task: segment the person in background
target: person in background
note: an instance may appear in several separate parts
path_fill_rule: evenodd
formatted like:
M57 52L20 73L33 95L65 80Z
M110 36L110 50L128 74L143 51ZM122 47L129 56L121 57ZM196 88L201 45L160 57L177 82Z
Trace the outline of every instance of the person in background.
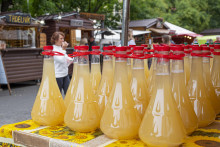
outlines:
M164 44L169 45L171 44L171 36L169 35L163 35L162 38L162 44L160 45L166 45Z
M131 45L136 45L135 40L133 36L133 30L131 29L129 29L128 34L128 46Z
M63 32L54 32L51 38L51 42L53 45L53 51L59 52L65 55L63 56L54 56L55 74L56 80L61 93L62 93L62 89L64 92L64 94L66 94L70 81L68 73L68 66L73 62L72 59L73 58L68 57L68 55L66 53L66 49L68 45L68 44L64 39L65 36Z
M89 51L92 51L92 46L97 46L96 41L95 43L95 38L94 37L90 37L89 40Z
M213 43L220 43L220 36L216 36L216 41Z
M88 45L88 41L87 38L82 38L80 41L80 46L83 46Z
M198 44L198 40L199 39L195 38L192 43L192 46L194 44Z

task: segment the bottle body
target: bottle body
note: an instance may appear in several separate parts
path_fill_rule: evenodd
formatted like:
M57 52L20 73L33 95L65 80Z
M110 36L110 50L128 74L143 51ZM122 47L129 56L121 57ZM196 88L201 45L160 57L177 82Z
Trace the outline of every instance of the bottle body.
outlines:
M145 79L144 68L144 61L141 59L133 59L134 62L132 71L131 88L132 97L133 97L135 103L135 107L139 113L141 119L143 118L145 111L149 102L150 98L147 88L147 84Z
M41 125L54 126L58 125L63 123L63 120L65 111L65 107L63 99L59 89L55 78L54 61L52 57L48 58L44 58L43 75L41 84L32 109L31 115L33 120L39 124Z
M208 98L210 101L212 106L215 111L216 115L220 112L220 99L218 99L216 94L215 91L214 87L213 87L211 78L210 69L210 59L205 57L203 57L203 76L206 88L206 93L207 91Z
M74 91L76 87L76 83L77 71L78 62L74 62L73 73L72 74L72 78L66 94L64 101L64 103L66 107L67 108L70 103L71 100L74 94Z
M213 64L211 76L212 78L212 82L215 89L216 95L217 93L217 97L220 101L220 67L219 69L220 61L220 56L218 55L214 55Z
M73 98L70 103L65 114L64 121L67 126L72 130L80 132L90 132L95 130L99 127L100 121L100 115L98 106L94 93L93 94L90 78L89 69L88 56L80 56L78 60L78 71L76 81L76 88L74 93Z
M184 69L185 81L185 85L187 85L190 77L190 59L189 55L186 55L184 58Z
M200 127L204 127L208 125L214 121L215 117L215 112L207 96L205 84L203 80L203 73L202 58L200 57L193 57L192 59L192 63L191 70L190 79L188 83L188 89L189 97L193 105L195 113L196 113L198 120L198 126Z
M102 117L100 127L104 134L111 138L118 139L132 139L137 137L138 135L138 129L141 121L137 111L134 107L135 104L132 97L130 89L130 85L128 81L128 77L126 73L127 73L127 64L126 59L122 59L122 60L116 58L115 69L114 80L112 90L108 101Z
M184 73L182 69L182 72L178 71L176 71L173 69L171 73L171 80L172 92L175 100L183 122L185 128L188 135L190 134L198 128L198 120L193 108L193 107L188 95L188 92L185 86ZM175 62L174 59L173 62Z
M98 89L101 78L100 63L92 63L91 66L91 71L90 76L91 78L92 88L95 95L97 90Z
M111 92L113 83L113 70L112 61L111 59L107 60L104 59L103 64L103 69L101 81L97 92L98 102L98 103L100 110L100 115L102 116L103 113Z
M170 80L170 79L169 75L156 75L155 89L153 90L151 99L147 108L139 130L139 135L142 141L148 145L149 146L159 146L157 147L166 146L177 146L183 143L186 134L184 126L178 110L174 99L171 93Z

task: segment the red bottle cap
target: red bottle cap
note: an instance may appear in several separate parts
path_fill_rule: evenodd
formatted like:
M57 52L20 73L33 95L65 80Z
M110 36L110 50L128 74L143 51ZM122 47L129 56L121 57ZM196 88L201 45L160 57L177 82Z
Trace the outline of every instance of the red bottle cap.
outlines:
M148 45L146 44L141 44L141 46L148 47Z
M115 51L127 51L127 47L123 46L121 47L117 47L116 46Z
M89 46L78 46L78 48L76 49L81 50L88 50L89 48Z
M144 46L136 46L132 49L135 50L144 50Z
M105 46L104 45L103 50L112 50L113 48L113 46Z
M43 49L46 50L53 50L53 46L44 46Z
M170 47L168 46L158 46L154 48L156 49L154 50L161 51L170 51Z
M214 47L214 49L220 49L220 44L215 44Z
M202 46L202 50L205 50L210 51L210 47L204 46Z
M184 51L184 47L182 46L172 46L171 45L170 50L175 51Z
M99 47L101 46L92 46L92 49L96 50L101 48Z
M197 45L193 45L192 48L192 50L202 50L202 48L201 47Z

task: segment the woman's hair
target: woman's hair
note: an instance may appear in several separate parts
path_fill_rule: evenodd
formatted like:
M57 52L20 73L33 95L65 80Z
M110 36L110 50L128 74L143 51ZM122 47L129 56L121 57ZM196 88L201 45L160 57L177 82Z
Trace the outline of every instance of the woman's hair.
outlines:
M162 38L162 42L165 44L170 44L171 36L169 35L163 35Z
M51 44L55 44L55 42L59 39L59 35L63 36L64 38L65 36L63 32L54 32L51 38Z
M84 45L88 44L88 42L87 38L82 38L80 41L80 45Z
M134 30L130 29L128 31L128 41L133 40L135 40L133 36L133 31Z

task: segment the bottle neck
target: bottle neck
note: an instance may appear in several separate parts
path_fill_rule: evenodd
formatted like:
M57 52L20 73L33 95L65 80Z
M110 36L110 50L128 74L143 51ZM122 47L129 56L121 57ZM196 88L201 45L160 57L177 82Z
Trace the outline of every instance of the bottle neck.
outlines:
M89 64L89 55L81 55L83 56L78 56L78 65L82 65ZM79 52L83 53L88 51L86 50L82 50L80 51Z
M156 63L156 75L170 75L170 59L166 58L157 58ZM162 51L158 52L158 54L167 55L169 55L169 51Z
M144 60L142 59L133 59L133 69L144 69Z
M100 55L92 55L91 63L94 64L100 63Z
M203 73L202 75L203 69L203 65L202 61L203 61L202 57L192 56L191 72L190 77L191 79L191 77L196 78L200 78L198 79L202 78L203 80L203 75L202 77ZM197 53L202 53L200 52L194 52Z
M175 73L183 73L184 71L184 61L182 60L172 60L172 71L170 72Z
M127 59L125 58L120 58L116 57L115 66L114 80L122 82L127 81L128 81L127 63Z
M56 79L55 78L55 73L54 62L54 58L50 56L46 56L48 57L44 57L43 73L43 79L47 77L49 77L49 79L52 78Z

